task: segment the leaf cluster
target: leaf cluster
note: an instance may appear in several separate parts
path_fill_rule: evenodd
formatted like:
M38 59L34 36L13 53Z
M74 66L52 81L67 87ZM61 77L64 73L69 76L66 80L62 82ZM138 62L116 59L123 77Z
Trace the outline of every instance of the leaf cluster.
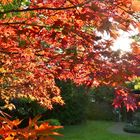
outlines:
M131 0L124 0L114 1L102 0L98 1L94 0L61 0L57 1L51 0L2 0L0 4L0 13L1 15L0 26L0 95L7 103L10 98L21 97L28 97L36 99L40 104L45 106L51 110L55 103L64 104L64 103L60 95L60 91L56 84L54 79L66 80L69 79L78 85L84 85L91 87L102 85L114 85L112 86L120 85L136 74L140 59L137 53L124 53L115 54L111 49L113 42L118 36L118 29L129 31L131 23L135 27L140 27L133 17L134 12L132 5ZM97 34L100 32L101 34L105 32L110 35L110 39L107 40Z
M140 77L138 77L129 82L126 82L126 86L131 89L134 90L140 90Z
M39 126L38 121L38 120L40 117L38 116L33 119L31 119L29 120L29 124L26 128L20 129L22 128L18 128L18 126L21 122L22 121L18 119L14 120L11 121L10 119L5 116L4 117L0 116L0 122L1 120L0 129L0 134L4 140L33 140L31 139L38 140L53 140L55 139L51 136L60 136L60 134L54 130L62 128L62 126L50 126L48 122L44 122L41 124Z

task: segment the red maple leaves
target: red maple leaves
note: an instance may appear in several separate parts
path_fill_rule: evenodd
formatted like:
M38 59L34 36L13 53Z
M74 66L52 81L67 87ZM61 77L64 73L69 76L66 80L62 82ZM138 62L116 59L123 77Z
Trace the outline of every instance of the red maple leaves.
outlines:
M9 97L24 96L29 96L38 100L42 104L46 105L47 107L52 108L52 103L59 103L64 104L60 96L60 92L55 83L55 78L66 80L67 79L71 79L77 84L85 84L89 86L97 86L102 84L106 84L115 86L122 83L130 78L130 77L135 75L139 64L139 59L136 59L136 55L127 53L120 56L120 54L114 52L109 48L112 44L112 39L118 37L118 28L125 30L130 30L129 25L132 24L136 26L136 22L132 17L134 7L131 8L131 0L110 1L108 0L101 1L87 0L70 0L66 1L64 0L58 1L48 0L28 1L28 3L20 3L16 2L10 1L2 1L3 6L0 12L0 57L0 85L1 95L6 101ZM110 34L111 36L110 40L105 40L97 35L97 31L106 32ZM7 2L11 4L11 7L6 9ZM13 7L15 3L17 7Z
M137 105L135 97L131 94L131 91L125 88L121 87L120 87L116 89L116 94L115 92L116 96L113 102L114 107L117 108L121 107L122 105L126 106L127 111L132 110L133 112L136 108L137 110Z

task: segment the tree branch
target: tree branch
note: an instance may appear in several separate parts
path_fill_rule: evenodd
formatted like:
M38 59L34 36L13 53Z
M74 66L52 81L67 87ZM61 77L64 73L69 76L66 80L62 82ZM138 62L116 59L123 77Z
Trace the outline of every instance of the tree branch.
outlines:
M5 23L0 23L0 25L19 25L17 24L21 25L32 26L37 26L43 28L44 27L48 27L44 25L35 24L31 24L24 22L3 22Z
M140 19L134 16L134 12L128 11L123 8L119 6L117 7L119 8L131 16L138 21L140 20Z
M35 11L40 10L55 10L53 11L67 10L72 9L84 6L84 5L89 3L93 0L87 0L86 2L78 4L73 6L67 7L57 7L59 8L51 7L53 8L49 7L40 7L34 8L20 9L22 10L18 9L14 10L13 8L13 10L9 10L2 12L0 12L1 15L2 13L2 15L7 13L16 12L16 13L19 12Z

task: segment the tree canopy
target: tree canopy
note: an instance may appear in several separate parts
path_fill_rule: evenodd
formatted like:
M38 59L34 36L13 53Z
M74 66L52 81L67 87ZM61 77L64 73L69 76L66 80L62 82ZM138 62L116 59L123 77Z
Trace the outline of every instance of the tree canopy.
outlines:
M116 52L112 51L111 47L115 39L117 38L119 29L126 31L132 30L130 25L132 25L140 30L139 11L140 8L138 3L140 3L138 0L62 0L1 0L0 3L0 94L1 98L8 102L9 98L12 98L26 96L37 100L46 107L51 108L53 103L57 103L64 104L63 100L61 99L60 90L55 83L55 79L65 80L69 79L73 81L77 84L84 84L89 87L102 85L121 86L124 82L129 80L137 75L140 62L140 52L138 43L133 43L132 48L132 52L124 53ZM115 105L118 106L123 102L128 105L127 109L131 109L136 105L134 104L130 105L133 99L128 96L127 92L123 93L122 91L118 90ZM104 33L105 32L110 35L110 39L107 40L98 35L98 32Z

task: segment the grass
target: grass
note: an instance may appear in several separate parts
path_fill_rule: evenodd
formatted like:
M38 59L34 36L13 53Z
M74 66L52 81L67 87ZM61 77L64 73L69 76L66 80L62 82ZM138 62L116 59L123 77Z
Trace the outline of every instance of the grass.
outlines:
M112 134L112 133L108 131L108 127L109 128L115 123L111 122L95 121L88 121L87 123L80 125L72 126L68 126L64 127L64 128L61 132L64 136L58 138L57 136L57 140L140 140L140 135L138 136L132 136L128 135L130 136L123 134Z

